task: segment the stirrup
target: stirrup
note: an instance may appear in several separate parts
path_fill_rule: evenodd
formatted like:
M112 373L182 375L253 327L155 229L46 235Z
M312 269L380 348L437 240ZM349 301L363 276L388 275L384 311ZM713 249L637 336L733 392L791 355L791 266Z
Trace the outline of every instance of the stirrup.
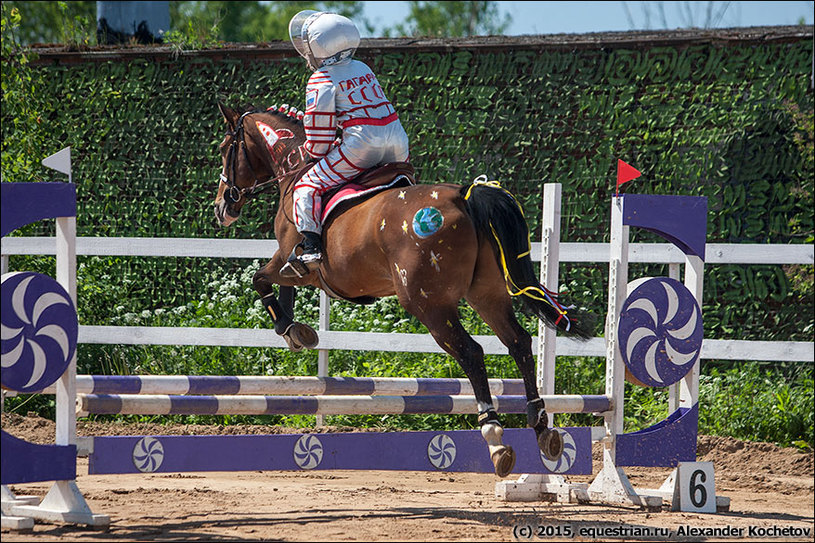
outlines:
M297 249L303 246L298 243L292 251L285 265L281 268L279 272L282 277L291 278L303 278L313 271L318 269L322 261L322 257L321 253L305 254L297 255Z

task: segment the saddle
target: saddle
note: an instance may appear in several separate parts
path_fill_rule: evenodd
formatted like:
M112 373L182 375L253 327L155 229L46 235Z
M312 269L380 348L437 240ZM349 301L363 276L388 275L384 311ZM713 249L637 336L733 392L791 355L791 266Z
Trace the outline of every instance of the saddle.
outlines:
M323 223L331 214L335 216L381 191L392 188L415 185L415 172L413 166L406 162L394 162L381 165L365 171L357 177L348 182L333 188L325 192L322 197L323 204L321 218Z
M352 181L342 184L327 191L322 195L323 205L321 218L324 225L329 217L333 218L339 215L344 211L364 201L379 192L392 188L415 185L414 168L409 162L394 162L381 165L365 171ZM302 245L298 244L293 250L281 272L285 276L305 277L310 271L305 263L300 260L297 251ZM317 272L323 288L330 297L365 304L373 303L375 299L370 297L348 298L341 296L328 286L321 272L318 268Z

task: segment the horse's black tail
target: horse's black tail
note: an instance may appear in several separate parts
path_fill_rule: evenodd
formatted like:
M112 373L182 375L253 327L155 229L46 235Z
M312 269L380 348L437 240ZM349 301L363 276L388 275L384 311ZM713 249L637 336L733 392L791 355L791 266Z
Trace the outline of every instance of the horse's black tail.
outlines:
M592 313L564 307L557 299L557 295L541 285L536 277L530 254L529 231L520 205L513 195L494 182L477 182L461 189L467 211L473 222L480 238L489 240L504 276L509 295L520 296L525 308L548 324L571 336L586 339L593 337L596 318Z

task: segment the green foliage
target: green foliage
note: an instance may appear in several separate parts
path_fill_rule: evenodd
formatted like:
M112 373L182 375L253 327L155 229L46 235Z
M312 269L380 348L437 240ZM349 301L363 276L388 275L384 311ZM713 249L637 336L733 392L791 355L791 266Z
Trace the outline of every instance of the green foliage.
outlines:
M709 363L706 371L700 378L700 433L731 436L742 439L775 442L786 446L806 444L811 448L813 444L813 407L815 403L815 386L811 364L794 364L787 368L771 367L754 362L741 364L738 368L718 368Z
M190 17L184 25L177 25L163 36L162 41L170 45L179 52L188 50L203 49L207 49L219 46L222 42L217 39L219 32L219 21L215 20L210 23L199 18Z
M59 1L57 4L61 14L61 23L58 28L60 33L58 42L66 47L70 50L86 50L92 45L97 44L96 33L96 19L95 14L90 16L82 10L82 12L71 14L72 8L68 6L74 2Z
M7 176L20 179L42 179L32 163L31 155L44 141L44 132L38 129L42 121L40 113L42 107L41 82L31 69L30 63L33 55L21 48L19 34L22 17L18 8L5 2L0 5L2 12L0 23L2 27L2 71L0 75L2 88L3 134L3 150L1 160L4 181ZM7 153L5 133L25 131L26 138L19 141L14 153Z
M211 47L221 42L262 42L276 40L288 40L288 23L292 16L303 9L314 9L339 13L353 19L361 28L373 32L373 27L364 16L361 1L301 1L279 2L239 1L174 1L169 3L171 28L162 41L174 44L183 50ZM53 2L31 1L3 1L4 8L17 9L22 19L17 38L20 43L27 45L36 43L59 44L74 49L96 44L96 2L86 1L65 1Z
M357 1L298 1L276 2L240 1L182 1L171 3L171 21L173 29L202 29L198 32L199 38L203 33L211 41L240 42L266 42L276 40L289 41L288 24L292 17L301 10L310 9L338 13L350 18L362 29L373 30L362 12L362 3Z
M27 45L35 43L60 44L76 47L92 45L96 43L96 1L60 1L56 2L28 1L3 1L3 9L17 9L23 21L16 35L19 43Z

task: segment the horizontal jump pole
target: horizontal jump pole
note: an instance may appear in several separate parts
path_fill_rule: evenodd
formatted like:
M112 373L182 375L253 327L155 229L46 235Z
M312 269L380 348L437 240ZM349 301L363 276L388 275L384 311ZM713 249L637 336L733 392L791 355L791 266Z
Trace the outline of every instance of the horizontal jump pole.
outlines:
M378 395L413 396L475 394L468 379L442 378L318 377L310 376L194 376L172 375L113 376L105 375L78 375L76 381L76 392L80 394L153 394L176 395ZM493 395L526 395L522 379L488 379L490 390ZM41 392L53 394L56 388L52 386Z
M276 415L293 414L332 415L436 414L475 414L478 408L475 397L470 395L448 396L444 395L418 396L284 396L233 395L218 396L77 394L77 412L81 416L92 414L177 415ZM610 410L610 398L604 395L552 395L543 397L547 413L600 413ZM493 405L499 413L526 413L526 396L493 396Z

